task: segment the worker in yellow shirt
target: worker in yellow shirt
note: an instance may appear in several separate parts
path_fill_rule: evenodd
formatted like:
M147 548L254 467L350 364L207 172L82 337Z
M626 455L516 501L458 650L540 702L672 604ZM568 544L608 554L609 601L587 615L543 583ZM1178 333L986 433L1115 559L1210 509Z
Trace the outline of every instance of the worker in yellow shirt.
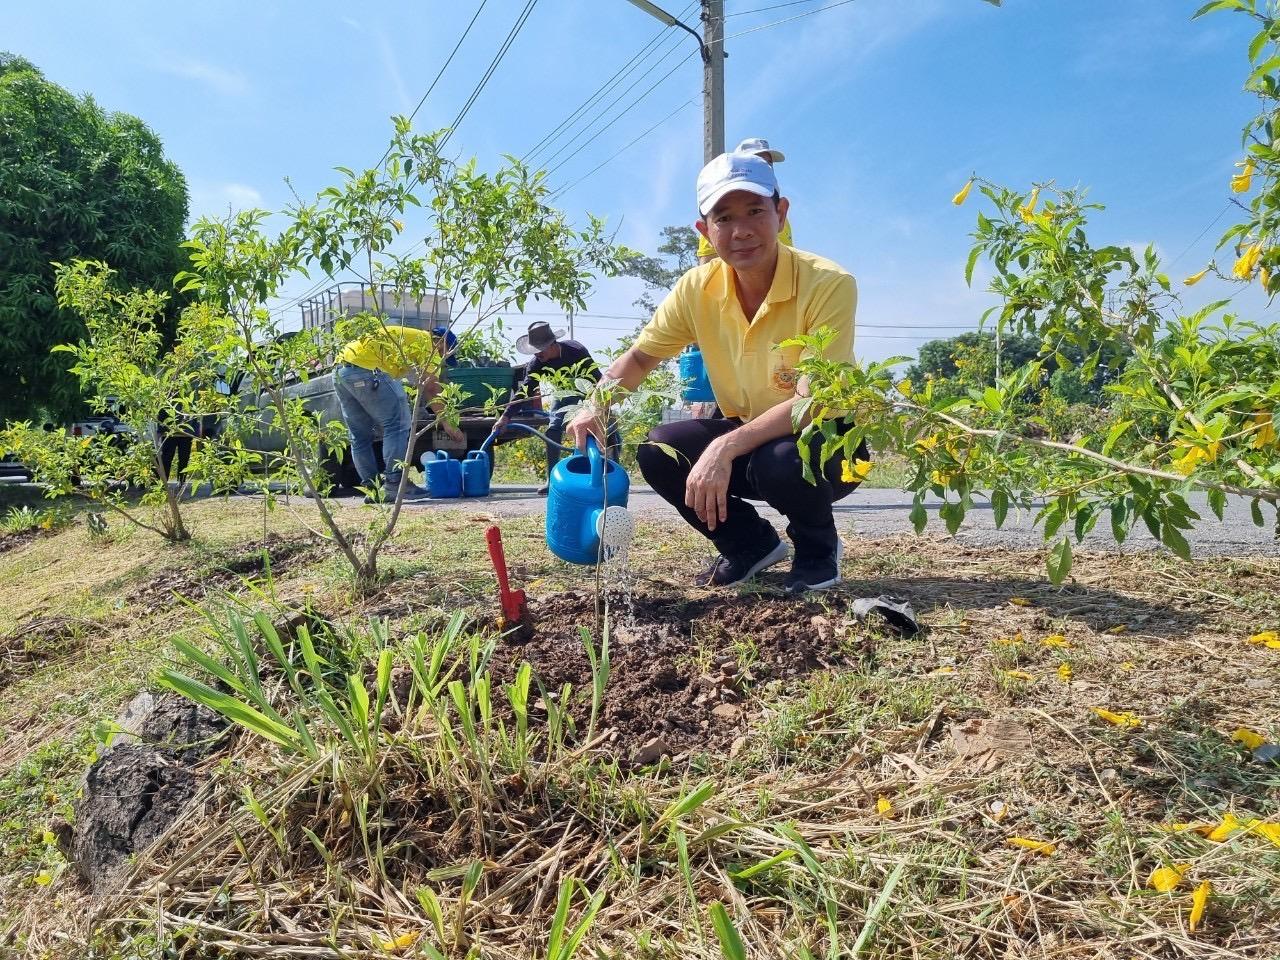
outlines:
M684 274L629 349L614 362L568 429L580 448L589 434L603 439L602 421L613 386L632 391L662 361L697 343L718 405L717 416L659 425L637 451L637 462L646 481L721 552L705 577L708 585L734 585L785 559L790 551L774 529L746 500L763 500L784 515L795 552L786 586L791 593L822 589L840 582L841 547L831 505L854 490L858 482L842 473L840 457L821 464L818 444L812 445L810 463L817 483L806 481L791 412L797 397L808 395L808 385L797 369L803 349L780 343L825 327L834 332L823 352L831 360L850 361L853 353L856 282L850 274L829 260L779 244L779 235L786 222L789 201L781 197L772 166L757 155L738 152L720 155L703 168L697 181L698 228L719 257ZM856 456L868 458L863 446Z
M386 499L394 499L400 485L412 426L412 413L402 380L411 371L429 401L441 391L436 372L440 367L445 349L445 339L428 331L397 325L385 325L375 332L352 341L340 353L333 376L334 387L350 439L353 462L363 487L376 488L380 480L374 443L377 432L381 431L381 449L385 466L383 493ZM428 497L427 491L409 481L405 494L406 501ZM463 439L461 432L446 424L442 429L457 441ZM365 499L368 504L380 499L376 490Z
M760 157L768 162L770 166L785 160L785 156L781 150L771 148L767 140L762 138L748 138L740 142L734 149L734 153L749 153ZM716 252L705 234L700 233L697 254L699 264L705 264L717 256ZM783 226L778 236L779 242L788 246L794 246L790 219Z

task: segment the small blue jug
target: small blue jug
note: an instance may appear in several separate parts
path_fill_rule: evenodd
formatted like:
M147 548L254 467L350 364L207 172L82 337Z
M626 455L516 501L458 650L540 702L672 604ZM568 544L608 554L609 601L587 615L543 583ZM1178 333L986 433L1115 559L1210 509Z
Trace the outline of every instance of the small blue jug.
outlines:
M605 458L593 437L588 437L586 454L576 454L558 462L550 474L546 520L546 537L549 548L558 557L568 562L589 565L597 563L600 551L599 522L607 506L625 507L628 501L629 477L620 464Z
M685 402L715 402L715 398L700 349L695 346L690 346L678 357L678 369L680 378L684 384L682 395Z
M451 459L446 451L435 451L433 459L431 452L423 454L422 461L426 477L429 496L436 498L456 498L462 496L462 471L460 461Z
M488 454L482 450L474 450L469 453L465 461L461 462L462 495L469 497L478 497L487 496L490 491L490 468Z

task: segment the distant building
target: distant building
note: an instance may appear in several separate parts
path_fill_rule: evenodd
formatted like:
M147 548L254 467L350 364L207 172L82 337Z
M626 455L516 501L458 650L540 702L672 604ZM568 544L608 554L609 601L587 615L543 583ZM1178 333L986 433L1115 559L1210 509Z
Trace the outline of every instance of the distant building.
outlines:
M358 283L339 283L300 303L303 330L318 328L331 333L337 319L365 312L376 312L386 315L388 323L427 330L440 326L449 327L451 323L449 300L437 292L415 301L407 299L403 292L390 285L385 284L374 287Z

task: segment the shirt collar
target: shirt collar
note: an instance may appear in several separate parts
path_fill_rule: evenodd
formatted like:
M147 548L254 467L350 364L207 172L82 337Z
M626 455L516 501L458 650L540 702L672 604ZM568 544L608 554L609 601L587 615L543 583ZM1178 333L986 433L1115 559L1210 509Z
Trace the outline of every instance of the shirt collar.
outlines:
M778 257L771 286L765 299L765 303L782 303L795 297L795 258L790 246L778 242ZM715 271L709 271L703 287L713 292L722 303L728 303L736 297L732 284L732 269L722 260L717 259Z

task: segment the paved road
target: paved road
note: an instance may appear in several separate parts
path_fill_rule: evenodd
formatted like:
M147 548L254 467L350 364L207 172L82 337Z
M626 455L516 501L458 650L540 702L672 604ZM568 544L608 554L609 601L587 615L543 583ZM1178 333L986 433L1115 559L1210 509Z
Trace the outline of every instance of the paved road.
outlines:
M1253 524L1246 501L1230 501L1223 522L1218 522L1202 499L1192 499L1192 505L1206 518L1188 536L1195 555L1280 555L1271 520L1261 529ZM859 491L835 506L838 524L852 534L875 537L914 532L909 516L912 502L911 496L896 490L875 489ZM1044 547L1043 530L1031 528L1032 512L1010 513L1003 528L996 530L992 513L988 506L977 506L969 513L955 539L973 545L1031 548ZM539 514L545 509L545 498L534 495L534 487L495 486L492 495L484 500L432 501L412 507L416 510L453 509L487 509L500 516ZM629 508L639 517L683 522L677 513L646 486L633 488ZM1082 549L1107 550L1117 547L1105 517L1084 541ZM1127 550L1163 549L1140 522L1124 545ZM935 513L940 502L926 503L931 515L927 534L945 537L945 528ZM760 511L781 528L785 524L776 512L762 506ZM1268 508L1265 515L1272 518L1275 514Z
M1269 523L1260 528L1253 525L1246 501L1229 500L1224 521L1218 522L1201 499L1192 498L1192 504L1206 518L1188 537L1195 555L1257 555L1280 556L1280 545L1275 538L1272 524L1273 510L1265 508ZM859 491L836 506L837 521L844 530L855 535L877 537L914 532L909 517L912 497L896 490L875 489ZM1031 527L1031 512L1020 516L1012 510L1003 529L997 530L989 507L979 505L966 518L956 540L973 545L1036 548L1045 545L1041 531ZM495 485L491 496L482 500L441 500L412 505L412 510L483 509L500 516L539 514L545 510L545 498L536 496L532 486ZM630 508L639 517L682 522L678 514L647 487L633 487ZM1083 549L1107 550L1116 548L1105 517L1086 539ZM1163 549L1140 522L1124 545L1127 550ZM927 535L945 536L945 529L936 515L938 502L928 504L931 514ZM777 513L762 505L761 511L780 528L785 525ZM359 497L342 498L345 505L352 509L360 507ZM23 484L20 489L32 491L32 500L37 499L38 488Z

